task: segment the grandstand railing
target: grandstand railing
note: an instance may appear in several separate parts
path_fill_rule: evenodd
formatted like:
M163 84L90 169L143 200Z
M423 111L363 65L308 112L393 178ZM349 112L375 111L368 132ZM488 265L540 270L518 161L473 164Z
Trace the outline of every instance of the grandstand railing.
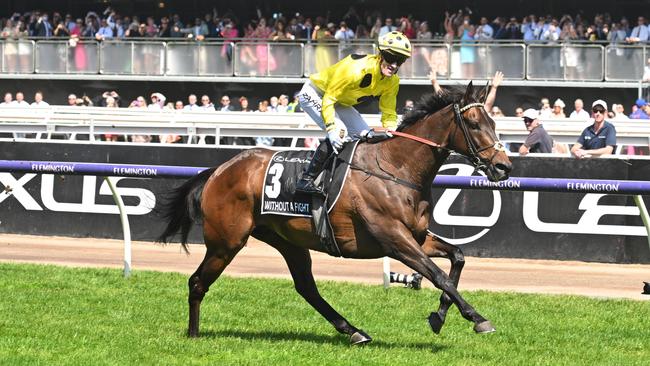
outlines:
M56 136L73 140L80 135L89 135L92 141L95 135L107 134L122 135L178 135L192 137L187 139L188 143L204 142L205 136L214 136L217 145L220 137L264 137L287 138L324 137L325 133L303 113L194 112L179 110L169 110L153 111L137 109L121 108L52 106L47 108L0 108L0 134L11 134L4 138L21 138L27 135L31 138L46 139ZM637 120L614 121L617 131L618 146L650 146L650 124ZM545 128L557 142L569 144L574 143L584 128L592 122L583 120L569 119L541 120ZM503 142L523 142L529 134L520 118L511 117L495 118L497 134ZM381 126L380 114L363 114L364 119L373 127Z
M277 42L245 39L239 40L195 42L172 39L164 40L151 40L112 39L101 42L92 40L55 40L49 39L27 40L0 39L0 74L86 74L152 76L238 77L300 78L323 69L351 53L375 53L374 43L361 41L349 42ZM427 79L430 69L435 70L441 80L490 78L497 69L504 72L506 80L597 81L640 82L648 56L647 45L634 45L579 43L468 42L470 43L413 42L413 57L402 66L400 76L407 80Z

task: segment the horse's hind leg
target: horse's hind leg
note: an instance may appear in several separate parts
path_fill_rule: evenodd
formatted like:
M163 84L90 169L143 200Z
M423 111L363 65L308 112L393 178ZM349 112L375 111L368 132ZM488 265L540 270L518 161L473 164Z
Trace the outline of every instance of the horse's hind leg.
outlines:
M190 278L188 282L189 290L188 300L189 306L189 314L188 337L198 337L199 331L199 326L200 304L210 286L215 282L239 251L244 245L248 236L247 233L238 239L229 241L221 238L217 235L217 231L212 228L206 221L204 224L204 237L207 250L204 259L195 272Z
M439 257L448 258L451 263L449 278L457 289L463 267L465 263L464 256L461 250L456 246L448 243L434 236L428 236L422 248L425 253L430 257ZM447 312L452 302L447 293L443 292L440 298L440 305L437 312L431 314L429 320L433 331L438 334L444 324Z
M276 248L284 258L288 266L293 279L296 291L327 320L334 326L337 331L350 337L350 343L354 345L364 344L372 341L371 337L361 330L353 326L342 316L320 295L313 276L312 269L312 262L309 250L295 246L273 233L268 232L257 237Z

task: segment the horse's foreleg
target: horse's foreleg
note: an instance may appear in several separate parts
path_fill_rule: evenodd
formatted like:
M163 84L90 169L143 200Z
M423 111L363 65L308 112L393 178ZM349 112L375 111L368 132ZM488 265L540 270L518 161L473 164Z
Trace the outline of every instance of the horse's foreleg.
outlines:
M270 244L276 248L283 256L288 266L293 279L296 291L313 307L326 319L334 326L337 331L350 337L350 343L354 345L367 343L371 341L371 337L361 330L353 326L342 316L320 295L313 276L311 256L308 250L300 247L295 246L276 236L272 240L264 239Z
M398 260L412 269L419 272L436 286L448 295L453 303L456 304L464 318L474 323L474 330L479 333L493 332L494 329L490 322L483 317L470 305L464 300L457 290L451 278L432 261L417 243L411 239L405 237L402 244L395 245L391 254L391 257ZM429 317L429 320L433 330L439 332L440 325L436 323L436 318Z
M457 289L463 267L465 263L464 256L460 248L454 245L448 243L434 236L428 236L422 248L425 253L430 257L441 257L448 258L451 263L449 278ZM439 333L441 328L444 324L447 312L452 303L451 299L446 292L442 292L440 299L440 305L438 311L430 315L430 322L435 333Z

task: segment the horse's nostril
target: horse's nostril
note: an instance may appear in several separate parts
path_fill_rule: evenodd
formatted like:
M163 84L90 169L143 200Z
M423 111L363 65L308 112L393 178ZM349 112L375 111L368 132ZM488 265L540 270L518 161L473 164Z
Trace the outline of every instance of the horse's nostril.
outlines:
M496 168L506 173L509 173L511 170L511 165L509 164L505 164L499 163L495 165Z

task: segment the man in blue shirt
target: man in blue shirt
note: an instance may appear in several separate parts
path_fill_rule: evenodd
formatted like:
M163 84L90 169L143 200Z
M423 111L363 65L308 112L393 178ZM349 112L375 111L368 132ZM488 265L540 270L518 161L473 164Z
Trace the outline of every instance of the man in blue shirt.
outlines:
M571 149L571 153L578 159L587 158L594 156L608 155L612 154L616 145L616 131L613 125L604 120L607 113L607 104L602 100L596 100L592 105L592 115L594 120L594 124L584 129L577 142Z

